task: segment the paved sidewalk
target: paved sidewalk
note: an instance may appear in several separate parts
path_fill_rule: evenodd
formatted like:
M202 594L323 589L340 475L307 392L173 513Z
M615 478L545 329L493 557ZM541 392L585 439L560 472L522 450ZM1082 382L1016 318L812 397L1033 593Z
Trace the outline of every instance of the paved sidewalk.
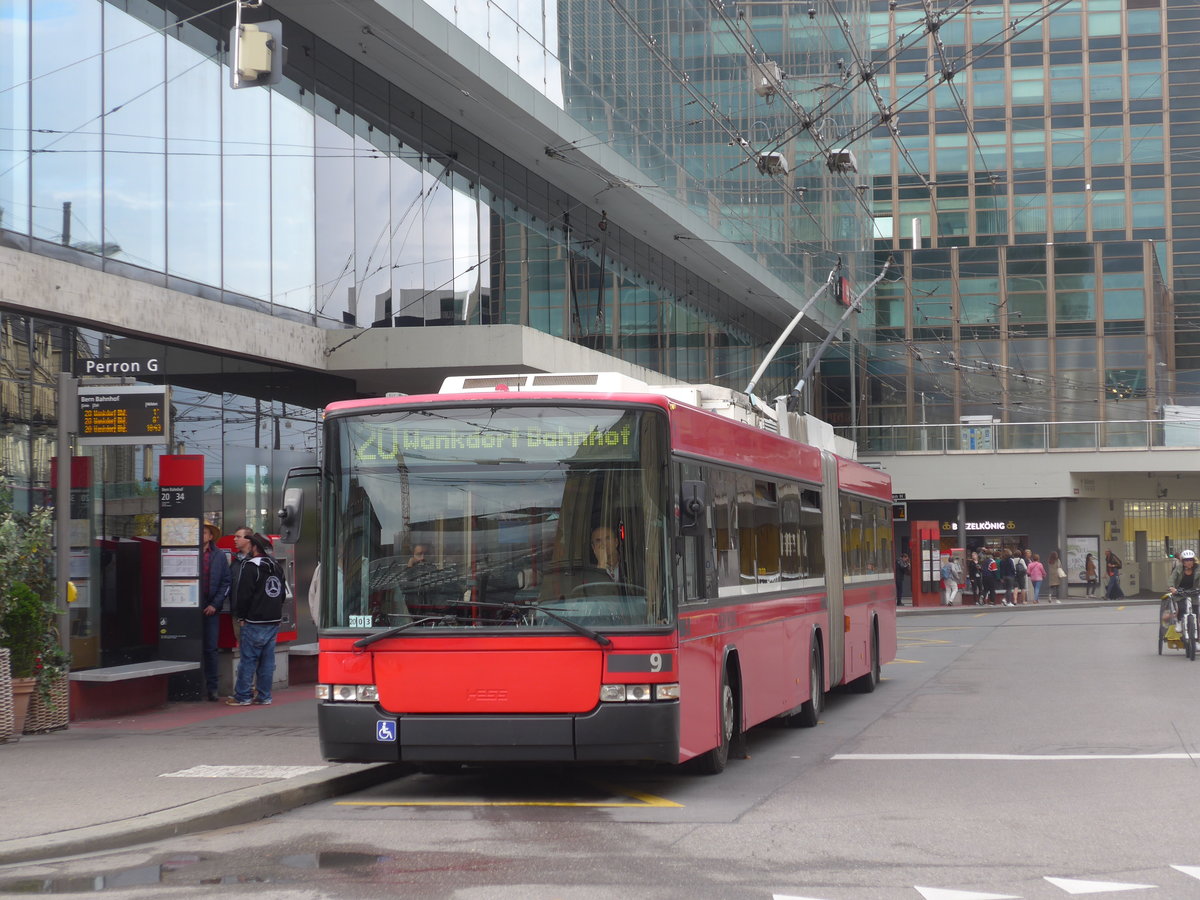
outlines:
M981 613L987 611L1004 611L1019 612L1056 609L1108 607L1158 605L1162 595L1155 593L1143 592L1137 595L1130 596L1114 601L1106 600L1101 597L1071 596L1064 598L1061 603L1049 603L1045 597L1037 604L1027 603L1015 606L996 605L992 606L961 605L961 601L950 607L940 605L911 607L911 597L906 597L904 605L897 608L897 615L902 616L918 616L941 613L959 614L964 613Z
M0 744L0 865L134 845L168 836L244 823L396 777L406 770L397 765L330 764L320 758L312 684L276 691L272 706L229 707L222 703L173 703L155 711L118 718L72 723L68 729ZM195 767L241 767L220 770Z

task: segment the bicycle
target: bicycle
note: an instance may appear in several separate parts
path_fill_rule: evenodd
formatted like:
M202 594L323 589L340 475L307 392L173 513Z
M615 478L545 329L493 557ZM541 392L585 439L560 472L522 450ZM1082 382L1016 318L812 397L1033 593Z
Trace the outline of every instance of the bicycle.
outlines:
M1200 591L1190 590L1164 594L1160 606L1160 622L1158 644L1158 654L1162 654L1164 645L1173 649L1184 649L1188 660L1195 661L1198 637L1197 600ZM1181 599L1183 603L1183 614L1179 615L1177 605Z

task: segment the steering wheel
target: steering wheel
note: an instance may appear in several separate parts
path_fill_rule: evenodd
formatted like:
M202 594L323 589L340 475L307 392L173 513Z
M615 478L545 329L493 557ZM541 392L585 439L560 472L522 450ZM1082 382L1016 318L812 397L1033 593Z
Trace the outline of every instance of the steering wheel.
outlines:
M614 582L609 580L585 582L573 588L568 597L572 598L603 599L607 598L615 601L622 601L631 596L644 596L646 590L640 586L624 582Z

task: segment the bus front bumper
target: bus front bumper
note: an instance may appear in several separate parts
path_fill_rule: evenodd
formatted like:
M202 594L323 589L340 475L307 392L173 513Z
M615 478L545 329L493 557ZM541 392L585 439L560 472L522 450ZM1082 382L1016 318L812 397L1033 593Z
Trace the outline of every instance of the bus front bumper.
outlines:
M322 755L330 761L379 762L591 762L646 761L673 764L679 761L679 702L602 704L586 715L394 715L367 703L318 702L318 718Z

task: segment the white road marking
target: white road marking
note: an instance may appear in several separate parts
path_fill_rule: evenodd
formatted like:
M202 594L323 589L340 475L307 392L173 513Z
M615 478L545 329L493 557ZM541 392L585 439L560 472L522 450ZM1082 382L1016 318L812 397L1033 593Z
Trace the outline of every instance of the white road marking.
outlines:
M1157 885L1092 881L1058 878L1044 876L1045 880L1051 884L1072 895L1152 889L1157 888Z
M915 890L919 892L925 900L1021 900L1020 896L945 889L915 886Z
M1186 866L1172 865L1171 868L1196 879L1200 879L1200 867L1194 866Z
M202 765L175 772L162 774L158 777L205 778L241 778L264 779L287 779L319 771L327 767L322 765L312 766L229 766Z
M831 757L831 761L1081 761L1104 760L1195 760L1195 755L1186 753L1112 754L1016 754L972 753L920 753L902 754L891 753L887 754L836 754Z

